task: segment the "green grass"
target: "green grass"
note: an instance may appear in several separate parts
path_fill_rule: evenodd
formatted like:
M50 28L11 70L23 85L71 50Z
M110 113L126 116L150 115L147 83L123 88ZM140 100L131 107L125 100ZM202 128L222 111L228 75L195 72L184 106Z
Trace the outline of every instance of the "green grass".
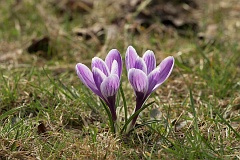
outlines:
M133 19L128 19L123 26L117 28L112 38L107 39L106 29L116 17L122 16L117 2L111 3L107 1L94 3L94 9L90 12L65 11L61 13L57 5L53 5L52 1L22 1L18 4L13 1L0 1L0 53L0 159L117 159L232 159L240 159L240 136L239 132L240 114L239 106L240 88L240 50L236 36L239 31L239 27L231 30L227 24L236 17L230 17L230 10L234 11L234 6L230 5L221 12L221 5L217 4L213 9L213 2L200 4L199 31L205 32L209 24L217 24L216 34L213 38L200 40L195 32L189 31L188 36L179 35L176 29L159 31L164 26L156 21L157 28L150 30L141 28L141 33L137 34L126 29L129 24L133 23ZM176 62L172 75L150 98L147 103L155 102L152 106L145 109L138 120L138 126L129 136L123 135L113 135L110 131L107 115L99 99L86 88L79 80L74 69L76 63L81 62L90 66L91 58L97 55L104 58L110 49L115 48L119 50L124 57L128 45L133 45L141 55L148 48L155 52L158 64L165 56L174 55ZM54 53L49 59L34 53L28 54L27 49L34 39L38 39L45 36L50 37L50 45L49 49L54 48ZM97 23L105 28L105 34L103 38L94 37L87 40L73 33L73 28L80 27L90 27ZM130 114L134 108L134 93L127 81L126 71L124 67L121 92L125 94L126 104L120 99L119 108L127 108ZM160 119L151 120L150 113L153 108L157 108L161 113ZM126 113L122 112L121 119L126 121Z

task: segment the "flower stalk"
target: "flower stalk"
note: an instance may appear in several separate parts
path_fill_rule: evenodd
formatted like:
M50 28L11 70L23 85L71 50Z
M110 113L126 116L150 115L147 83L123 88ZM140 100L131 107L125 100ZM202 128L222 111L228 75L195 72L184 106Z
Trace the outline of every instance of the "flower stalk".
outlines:
M81 63L78 63L75 68L78 76L85 86L87 87L100 97L105 103L108 107L109 108L105 108L106 111L109 115L110 124L113 124L112 128L115 124L117 120L116 107L116 95L118 91L120 85L120 81L122 72L122 58L118 50L114 49L112 49L108 54L106 57L105 61L97 57L93 57L91 67L92 67L92 71L85 65Z
M156 67L156 59L154 54L153 51L148 50L144 53L143 57L139 57L135 49L131 46L129 46L126 52L125 62L128 73L128 78L135 92L136 100L136 105L134 113L135 113L140 109L151 94L153 92L168 78L172 71L174 64L174 57L170 56L166 58ZM137 114L132 120L132 121L129 125L127 131L127 133L134 127L139 114Z

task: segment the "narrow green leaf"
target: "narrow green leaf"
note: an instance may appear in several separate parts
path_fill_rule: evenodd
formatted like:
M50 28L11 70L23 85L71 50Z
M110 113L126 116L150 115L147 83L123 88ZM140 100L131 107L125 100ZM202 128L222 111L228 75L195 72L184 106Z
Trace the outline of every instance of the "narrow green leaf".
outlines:
M238 138L240 138L240 134L226 121L221 115L217 113L217 114L224 123L233 131Z
M148 121L147 121L139 125L138 125L134 128L129 131L130 132L135 129L137 128L141 128L140 127L148 125L154 123L160 122L163 120L150 120Z
M125 117L124 115L125 118L125 124L127 121L127 105L124 93L122 88L122 84L120 87L120 89L121 95L123 100L124 112Z
M62 93L67 97L72 100L73 100L73 98L65 92L63 90L61 87L58 87L60 86L56 84L56 82L51 79L44 68L43 69L43 70L45 74L52 84L57 88L58 88L58 90Z
M17 107L10 110L6 112L1 115L0 116L0 121L11 115L24 107L25 106L19 106L21 107Z
M191 68L188 67L181 63L176 59L175 60L175 65L178 67L183 69L188 72L192 72Z
M111 113L109 109L105 104L101 98L100 100L104 108L107 113L110 125L111 130L114 134L115 132L114 122L113 122Z
M190 97L190 106L191 106L194 118L194 123L195 127L194 125L196 131L199 132L198 124L196 112L195 108L194 101L192 93L192 91L193 90L189 89Z
M132 120L134 117L138 115L138 114L149 106L153 104L155 101L153 101L143 106L131 116L129 118L125 124L124 125L121 131L121 134L125 129L126 131L126 129L128 125Z

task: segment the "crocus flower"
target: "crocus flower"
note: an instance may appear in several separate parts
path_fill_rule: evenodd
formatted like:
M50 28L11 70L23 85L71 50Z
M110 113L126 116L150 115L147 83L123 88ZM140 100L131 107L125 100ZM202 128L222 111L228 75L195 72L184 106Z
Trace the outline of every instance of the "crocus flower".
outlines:
M135 92L136 99L136 103L135 112L141 108L144 103L153 91L155 90L168 78L172 71L174 64L174 57L170 56L166 58L156 67L156 59L154 54L153 51L148 50L144 53L143 57L139 57L135 49L131 46L130 45L127 49L126 54L125 61L128 74L128 78ZM135 116L130 125L130 129L134 127L135 124L138 116Z
M110 110L112 117L114 123L117 119L115 103L116 99L116 95L120 85L120 80L122 72L122 58L118 50L114 49L112 49L108 54L105 59L105 61L97 57L92 58L92 63L91 65L92 71L85 65L81 63L78 63L75 68L78 76L84 85L86 86L101 98L108 106Z

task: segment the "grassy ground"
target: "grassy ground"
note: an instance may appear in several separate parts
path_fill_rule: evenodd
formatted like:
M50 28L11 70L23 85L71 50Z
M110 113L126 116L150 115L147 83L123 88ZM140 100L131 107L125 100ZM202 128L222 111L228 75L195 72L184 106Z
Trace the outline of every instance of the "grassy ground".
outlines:
M239 8L240 4L238 0L212 0L207 2L197 1L197 8L187 3L173 3L191 14L184 14L177 19L158 20L158 16L152 17L150 22L142 18L141 14L151 10L150 1L142 1L141 5L128 5L125 0L117 2L109 0L103 1L95 1L91 4L74 1L67 4L64 0L59 3L53 0L46 1L18 0L0 1L0 127L0 159L240 159L240 34ZM80 62L90 65L91 60L95 55L104 58L110 49L117 48L124 57L128 45L133 45L140 54L149 48L155 52L158 64L165 57L173 55L176 61L173 73L170 77L151 97L149 101L154 100L155 104L142 113L137 124L141 124L152 118L150 114L159 110L158 118L159 122L140 127L133 131L129 137L112 135L109 131L107 117L97 97L82 85L77 76L74 69L76 63ZM123 88L128 99L127 103L130 111L134 108L134 95L130 86L127 82L126 72L124 69L122 81ZM176 9L177 16L182 14L181 9ZM176 24L184 24L191 27L184 27ZM192 27L192 20L198 28ZM137 22L142 21L142 26Z

